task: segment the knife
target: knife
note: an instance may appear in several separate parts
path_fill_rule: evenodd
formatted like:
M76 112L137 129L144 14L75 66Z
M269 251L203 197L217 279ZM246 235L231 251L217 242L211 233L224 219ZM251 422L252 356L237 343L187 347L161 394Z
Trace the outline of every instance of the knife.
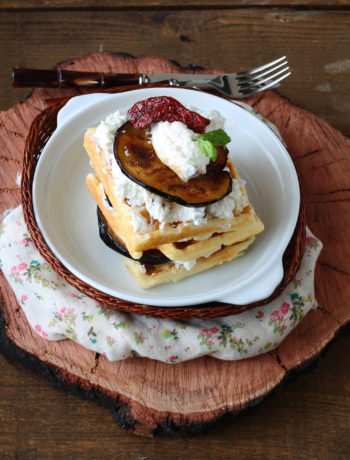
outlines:
M15 67L12 72L12 84L14 88L29 87L66 88L82 87L80 88L108 88L118 86L132 85L137 84L141 85L149 83L168 83L175 86L186 86L187 84L191 86L199 85L217 78L217 75L201 74L185 74L163 73L155 73L149 76L144 73L139 74L119 73L88 72L56 69L52 70L31 69Z

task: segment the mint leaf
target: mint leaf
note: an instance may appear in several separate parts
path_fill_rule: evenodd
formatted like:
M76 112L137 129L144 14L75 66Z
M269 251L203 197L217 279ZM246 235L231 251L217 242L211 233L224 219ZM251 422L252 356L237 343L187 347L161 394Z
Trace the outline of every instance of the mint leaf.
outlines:
M218 129L201 134L194 139L194 140L198 142L198 145L201 152L211 159L214 163L217 158L217 154L215 146L224 146L232 140L223 129Z
M198 146L202 153L208 157L211 161L215 162L217 158L217 152L214 145L209 141L201 138L201 136L199 136L195 139L198 142Z
M211 142L213 145L220 146L224 146L229 143L231 139L223 129L218 129L216 130L210 131L199 135L196 139L198 139L198 137Z

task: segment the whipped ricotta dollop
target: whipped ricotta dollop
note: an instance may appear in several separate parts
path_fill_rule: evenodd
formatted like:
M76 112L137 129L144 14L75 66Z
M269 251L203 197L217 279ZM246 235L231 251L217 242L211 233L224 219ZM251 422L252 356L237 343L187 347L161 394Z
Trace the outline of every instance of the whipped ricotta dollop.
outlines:
M241 212L248 203L247 198L242 192L245 182L241 179L233 179L232 192L220 201L205 207L196 208L183 206L168 200L150 192L127 177L120 169L114 157L113 144L116 130L126 122L126 114L117 110L100 123L97 127L92 139L101 150L113 178L114 190L119 199L129 205L134 231L140 233L144 233L153 229L154 225L144 217L146 210L150 216L152 221L157 220L161 230L167 223L180 222L200 226L206 223L210 218L215 217L226 219L231 219L234 211ZM207 126L207 130L223 128L224 120L217 111L205 112L190 108L210 119L211 123Z
M154 149L160 160L176 173L181 180L185 182L198 176L206 173L206 169L210 159L199 150L198 142L194 139L199 136L180 121L170 122L166 121L152 124L151 129L151 141ZM206 132L224 128L225 121L218 111L214 110L208 113L202 112L197 109L191 107L189 109L198 113L206 118L210 119L210 122L206 128Z
M154 149L159 159L177 174L179 178L185 182L198 176L206 173L206 169L210 159L200 151L198 144L195 140L198 134L191 130L183 123L179 121L171 122L166 121L152 124L151 129L151 141ZM208 113L204 113L194 108L189 109L211 120L206 128L206 132L222 128L223 130L225 121L218 111L214 110Z
M152 144L155 151L160 160L176 173L179 178L185 182L202 174L206 174L206 168L210 161L210 159L200 151L198 144L195 139L198 135L190 129L183 123L178 121L172 122L165 121L153 124L151 129L152 139Z

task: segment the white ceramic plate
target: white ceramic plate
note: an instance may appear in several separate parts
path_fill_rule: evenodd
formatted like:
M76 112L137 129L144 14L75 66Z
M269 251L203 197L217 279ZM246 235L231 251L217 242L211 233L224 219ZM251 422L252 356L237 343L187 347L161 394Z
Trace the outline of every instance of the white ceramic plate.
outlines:
M49 247L61 262L75 275L88 284L112 296L135 302L158 306L175 306L192 305L215 300L237 304L246 304L260 300L270 295L283 277L282 255L293 233L298 215L300 198L298 180L292 160L282 143L270 129L255 116L235 104L221 98L197 91L174 88L148 88L113 95L99 94L80 96L70 100L60 112L58 118L58 127L46 145L36 168L33 186L33 198L34 210L38 225ZM83 136L86 129L97 124L109 114L117 109L125 111L137 101L149 96L171 95L181 102L205 110L217 109L226 119L225 128L232 140L228 147L233 160L242 178L247 181L248 196L257 213L265 225L265 230L256 240L243 257L189 278L175 284L169 284L146 290L139 288L124 266L122 257L106 246L99 238L96 217L96 206L85 185L85 177L91 170L88 157L83 148Z

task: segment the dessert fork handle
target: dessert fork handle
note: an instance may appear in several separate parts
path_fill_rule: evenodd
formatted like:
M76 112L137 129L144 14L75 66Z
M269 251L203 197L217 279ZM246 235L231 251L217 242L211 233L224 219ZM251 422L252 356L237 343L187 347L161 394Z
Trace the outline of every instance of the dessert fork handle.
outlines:
M66 88L79 87L90 87L102 88L138 84L144 83L145 77L143 74L127 74L122 73L118 74L98 72L85 72L59 69L51 70L30 69L15 67L12 73L12 84L14 88L29 87Z

